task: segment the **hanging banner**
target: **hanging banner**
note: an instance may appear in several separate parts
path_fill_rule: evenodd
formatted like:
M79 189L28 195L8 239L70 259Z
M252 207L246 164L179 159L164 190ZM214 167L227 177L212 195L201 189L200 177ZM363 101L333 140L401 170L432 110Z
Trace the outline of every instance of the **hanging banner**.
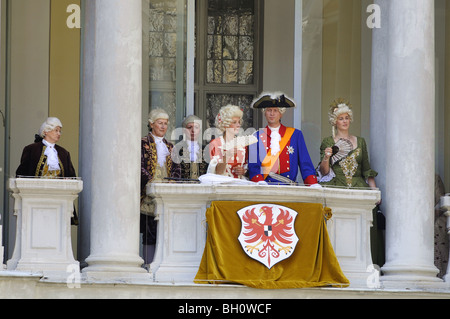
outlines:
M259 289L284 289L328 286L333 287L347 287L350 283L343 273L340 267L329 238L325 221L332 216L331 210L318 203L278 202L213 201L206 212L206 222L208 226L207 237L202 259L194 282L200 284L223 284L227 283L240 284Z

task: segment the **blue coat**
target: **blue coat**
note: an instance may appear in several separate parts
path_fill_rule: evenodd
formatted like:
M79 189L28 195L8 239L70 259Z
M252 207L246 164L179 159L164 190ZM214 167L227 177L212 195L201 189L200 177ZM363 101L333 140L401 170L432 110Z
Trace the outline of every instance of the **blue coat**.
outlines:
M310 185L317 183L316 172L311 160L302 132L299 130L295 129L293 134L287 144L281 152L278 161L276 173L288 178L295 182L300 169L301 175L305 184ZM249 146L249 154L248 167L250 178L253 182L263 181L264 177L262 173L261 165L265 158L270 147L270 136L271 132L269 127L267 127L255 133L258 143ZM279 131L282 139L286 133L287 128L281 124ZM269 177L264 180L269 183L281 183Z

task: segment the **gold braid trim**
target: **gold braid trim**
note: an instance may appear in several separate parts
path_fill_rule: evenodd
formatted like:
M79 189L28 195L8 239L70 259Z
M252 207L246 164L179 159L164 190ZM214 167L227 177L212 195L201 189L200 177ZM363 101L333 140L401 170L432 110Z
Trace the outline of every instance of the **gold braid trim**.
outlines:
M150 147L149 152L152 155L148 157L147 165L149 169L149 173L151 174L152 178L149 182L152 182L155 176L155 168L157 164L157 158L156 141L155 143L154 139L152 143L148 138L148 143ZM172 148L168 142L164 139L164 143L165 143L168 149L170 154L167 156L166 161L167 176L171 176L172 166L173 168L173 163L172 156L170 155L172 151Z
M59 166L60 164L60 168L61 174L59 175L64 177L65 176L64 171L64 167L58 155Z
M357 157L359 156L361 149L359 148L349 156L339 162L339 164L341 167L346 178L346 182L348 187L352 187L352 181L353 177L357 171L358 165L356 158Z
M152 177L149 181L150 182L152 181L155 175L155 168L157 164L157 155L156 144L154 141L152 142L151 143L149 139L150 152L151 156L149 156L147 165L149 168L149 173L150 173Z
M44 155L47 146L44 145L40 159L37 165L35 173L35 177L44 177L53 178L61 176L65 176L64 173L64 167L58 155L58 160L60 168L60 170L54 171L53 172L49 174L48 168L46 163L47 157L48 156Z
M43 165L45 165L44 161L46 161L46 156L44 155L46 148L46 147L44 144L40 159L37 165L35 173L35 177L39 177L40 175L40 173L43 169Z

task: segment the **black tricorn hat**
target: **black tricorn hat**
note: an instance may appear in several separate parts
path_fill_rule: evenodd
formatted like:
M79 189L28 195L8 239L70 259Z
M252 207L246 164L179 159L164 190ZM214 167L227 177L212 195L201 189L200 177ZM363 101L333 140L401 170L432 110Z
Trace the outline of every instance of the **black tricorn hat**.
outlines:
M279 108L295 108L296 104L293 99L289 98L289 97L282 93L263 93L253 101L251 107L255 109L260 109L276 107Z

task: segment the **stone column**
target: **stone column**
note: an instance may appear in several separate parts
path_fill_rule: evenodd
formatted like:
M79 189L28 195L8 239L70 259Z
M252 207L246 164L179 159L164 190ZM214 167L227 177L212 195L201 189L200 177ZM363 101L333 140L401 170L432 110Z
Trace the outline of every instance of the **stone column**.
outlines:
M139 256L140 175L140 160L142 81L142 8L141 0L93 0L85 2L83 88L81 155L81 175L86 178L87 192L82 199L83 215L79 217L90 222L90 240L84 238L83 249L90 243L90 255L85 261L89 266L82 271L90 278L126 279L131 278L151 278L141 266L144 261Z
M386 220L386 264L382 268L384 285L419 286L440 281L436 276L438 271L434 264L434 226L435 126L435 67L434 44L434 0L390 0L388 8L389 22L387 95L386 116L386 188L385 201L387 213Z

